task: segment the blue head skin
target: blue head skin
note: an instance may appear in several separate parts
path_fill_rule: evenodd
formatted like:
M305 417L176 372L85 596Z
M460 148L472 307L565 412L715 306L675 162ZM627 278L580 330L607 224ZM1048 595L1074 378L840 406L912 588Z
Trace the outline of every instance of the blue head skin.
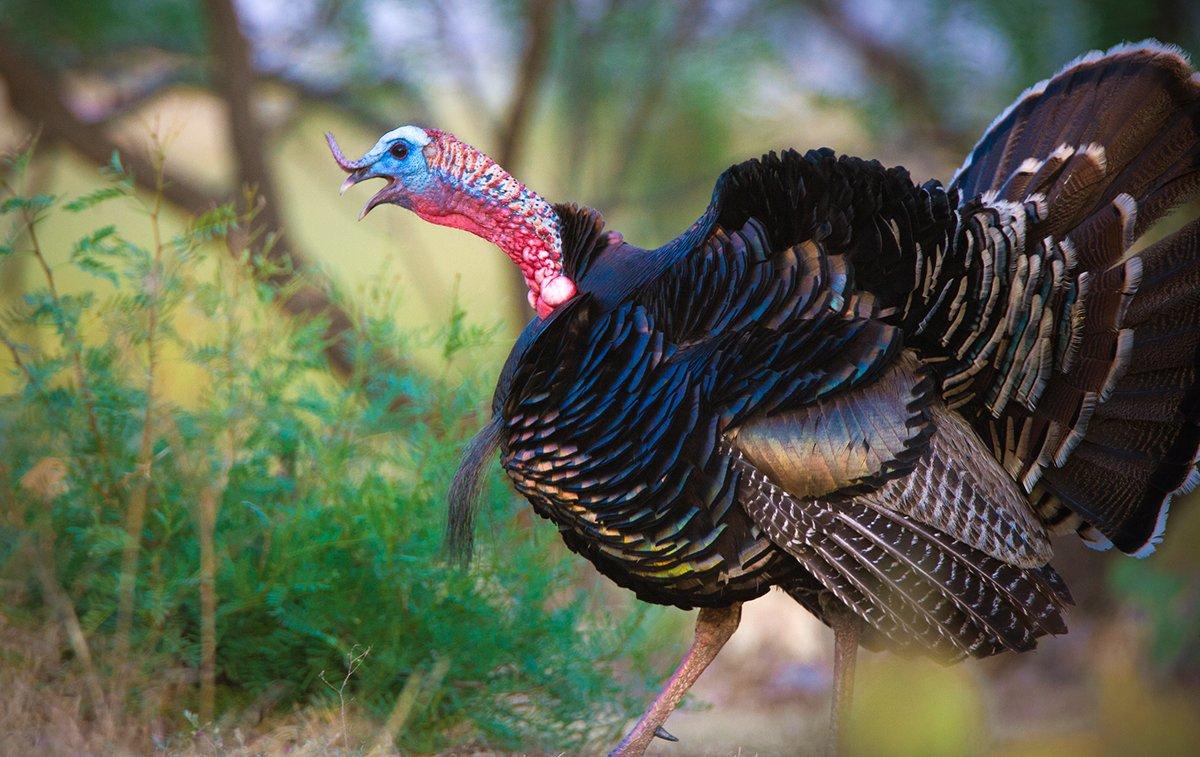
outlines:
M424 149L432 141L430 135L424 130L414 126L404 126L385 133L362 158L351 162L345 158L329 134L327 138L338 164L350 174L340 188L342 193L363 180L382 177L388 184L371 198L360 213L360 219L380 204L391 203L413 210L415 197L429 195L436 182L435 176L429 165Z

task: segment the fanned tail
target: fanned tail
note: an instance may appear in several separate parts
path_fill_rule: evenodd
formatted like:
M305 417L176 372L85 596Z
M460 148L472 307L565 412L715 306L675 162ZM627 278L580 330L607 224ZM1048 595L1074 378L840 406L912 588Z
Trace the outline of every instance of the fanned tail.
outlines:
M1179 49L1148 42L1088 54L1022 95L988 130L951 183L963 200L956 258L938 264L921 282L929 295L915 308L922 325L911 330L937 350L946 403L966 416L1015 480L1021 483L1046 522L1060 531L1076 529L1094 546L1115 545L1127 554L1146 555L1163 534L1170 498L1195 486L1200 437L1200 228L1195 223L1139 252L1135 241L1170 209L1200 195L1200 81Z

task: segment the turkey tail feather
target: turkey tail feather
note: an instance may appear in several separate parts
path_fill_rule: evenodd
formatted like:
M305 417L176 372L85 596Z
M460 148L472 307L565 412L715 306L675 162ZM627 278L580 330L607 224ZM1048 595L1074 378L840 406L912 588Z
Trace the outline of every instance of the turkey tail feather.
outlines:
M1121 173L1128 167L1154 157L1145 153L1152 142L1168 143L1174 134L1177 149L1186 151L1187 137L1169 127L1194 115L1196 82L1188 59L1179 48L1152 41L1117 46L1105 52L1092 51L1064 67L1058 74L1027 89L990 126L950 183L965 199L999 190L1009 178L1029 169L1033 162L1044 163L1062 144L1074 148L1097 144L1103 148L1108 177L1122 175L1121 184L1129 184L1129 175ZM1025 196L1010 195L1004 199L1019 200Z
M1106 401L1098 404L1076 454L1059 469L1046 472L1046 486L1093 525L1121 550L1140 556L1148 555L1162 537L1171 500L1197 486L1197 458L1200 453L1200 219L1136 255L1142 266L1141 281L1125 312L1123 326L1133 334L1127 369L1116 380Z
M1128 554L1147 555L1162 536L1170 499L1196 485L1200 434L1200 226L1196 222L1139 252L1135 241L1174 206L1200 196L1200 79L1180 49L1146 41L1082 56L1054 77L1027 90L990 127L951 182L964 201L961 212L973 244L960 244L964 282L995 270L1000 305L981 313L967 343L943 345L956 353L942 367L947 402L967 416L1013 476L1022 483L1047 522L1081 531L1095 547L1113 544ZM936 303L921 317L937 326Z

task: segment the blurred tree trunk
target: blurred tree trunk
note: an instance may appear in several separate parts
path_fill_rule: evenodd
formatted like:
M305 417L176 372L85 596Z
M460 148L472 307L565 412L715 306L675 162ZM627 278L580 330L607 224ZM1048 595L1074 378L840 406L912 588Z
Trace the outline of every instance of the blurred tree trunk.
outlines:
M807 4L828 29L840 38L865 64L864 69L882 88L889 92L892 101L918 134L922 134L937 147L955 154L964 153L971 146L976 135L963 133L950 128L934 97L930 83L920 65L903 51L874 36L850 15L845 0L807 0Z
M327 294L293 273L306 273L309 266L304 259L286 240L281 212L282 204L267 162L267 147L262 127L254 110L254 95L257 79L251 58L251 51L232 0L205 0L214 84L227 109L229 133L237 166L239 185L252 189L262 201L259 222L269 233L276 235L273 244L267 245L268 261L275 265L266 277L273 285L284 292L282 307L288 314L306 320L322 316L329 322L325 332L327 358L332 368L345 379L353 373L355 327L349 313L330 300ZM385 364L394 368L399 364L396 356L389 356Z
M209 24L209 43L213 81L217 94L222 98L227 112L229 132L240 184L253 189L266 202L259 216L269 230L283 229L275 185L266 160L263 130L254 111L253 97L257 82L250 58L251 54L247 40L242 32L236 10L231 0L205 0L204 4Z
M627 114L617 142L623 148L616 151L607 177L600 207L611 210L629 199L628 186L631 174L651 135L656 116L661 108L680 56L693 44L711 9L705 0L690 0L680 4L675 14L674 22L652 55L648 67L638 74L638 94Z

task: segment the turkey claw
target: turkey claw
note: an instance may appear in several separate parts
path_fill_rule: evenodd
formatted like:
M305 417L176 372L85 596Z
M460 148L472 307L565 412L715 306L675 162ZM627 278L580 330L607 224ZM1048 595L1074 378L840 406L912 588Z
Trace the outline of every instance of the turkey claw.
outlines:
M662 726L659 726L655 729L654 736L669 742L679 742L678 738L671 734Z

